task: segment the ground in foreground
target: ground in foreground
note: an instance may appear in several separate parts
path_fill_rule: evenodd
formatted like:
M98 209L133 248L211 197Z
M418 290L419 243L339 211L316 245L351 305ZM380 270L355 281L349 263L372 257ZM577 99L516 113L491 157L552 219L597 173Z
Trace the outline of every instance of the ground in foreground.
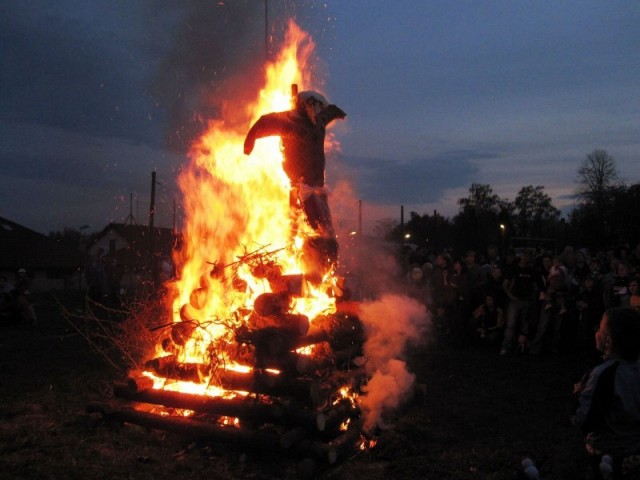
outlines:
M579 434L568 422L571 386L579 377L582 366L578 355L567 353L553 357L512 356L500 357L495 349L440 340L430 346L412 349L407 361L423 393L396 412L393 422L381 433L376 448L358 454L318 475L322 478L341 480L382 479L521 479L519 464L524 455L536 458L544 479L585 479L586 466ZM161 431L152 431L134 425L112 426L85 411L88 402L110 400L112 382L122 375L104 363L68 325L58 311L53 298L46 297L38 303L40 318L38 327L2 326L0 332L0 478L29 479L123 478L145 480L197 478L240 479L269 479L298 478L296 460L191 439Z

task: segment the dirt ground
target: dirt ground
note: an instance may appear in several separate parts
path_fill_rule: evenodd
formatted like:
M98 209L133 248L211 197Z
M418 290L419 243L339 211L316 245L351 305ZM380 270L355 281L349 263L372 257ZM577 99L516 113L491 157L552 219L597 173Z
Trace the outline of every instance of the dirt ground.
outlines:
M408 363L423 393L396 412L395 421L379 434L377 447L357 454L317 474L317 478L350 480L373 479L521 479L520 460L527 455L537 460L543 479L585 479L586 467L580 435L568 422L571 385L580 377L582 366L579 355L566 353L555 357L499 356L494 348L464 345L441 340L428 347L409 351ZM89 402L112 400L111 385L123 376L98 357L60 315L52 296L38 299L39 326L1 326L0 336L0 479L175 479L206 478L229 479L299 479L300 469L296 459L198 440L162 431L156 431L133 425L116 425L85 411Z

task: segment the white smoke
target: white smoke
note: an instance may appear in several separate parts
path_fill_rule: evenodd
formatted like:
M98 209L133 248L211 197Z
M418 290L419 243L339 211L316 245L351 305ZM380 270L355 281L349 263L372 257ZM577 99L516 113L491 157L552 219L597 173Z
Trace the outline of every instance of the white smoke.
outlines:
M385 294L378 300L361 304L360 315L366 338L364 352L367 362L365 368L370 380L362 389L364 394L359 398L364 418L364 429L369 431L376 427L384 427L385 414L393 411L411 396L415 375L409 372L405 360L407 346L419 344L426 340L430 324L430 319L425 305L410 297L396 294Z

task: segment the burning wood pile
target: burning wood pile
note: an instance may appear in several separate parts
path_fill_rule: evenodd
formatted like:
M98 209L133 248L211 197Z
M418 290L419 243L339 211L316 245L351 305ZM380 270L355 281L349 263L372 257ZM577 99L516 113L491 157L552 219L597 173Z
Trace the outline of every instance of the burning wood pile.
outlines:
M304 298L306 282L303 275L283 275L269 253L254 253L225 268L214 267L210 274L231 288L246 289L238 274L241 267L249 267L254 275L267 280L271 290L256 297L251 310L240 308L224 327L229 333L209 343L202 361L184 361L182 355L194 338L208 335L208 325L197 318L209 289L203 286L193 290L188 303L180 308L180 321L164 326L159 342L163 353L145 362L143 370L112 386L116 403L108 406L95 404L89 408L111 420L182 433L189 436L230 443L252 450L275 450L319 464L331 465L363 445L362 424L356 399L361 383L365 380L363 351L364 333L353 302L338 303L334 312L320 315L310 320L306 315L293 312L296 301Z
M151 329L159 334L152 351L122 382L114 384L114 405L92 405L89 409L115 421L180 432L186 435L237 444L240 448L276 450L305 459L305 465L332 465L356 449L369 445L362 433L373 428L385 409L398 405L415 378L389 352L401 349L406 336L414 330L396 318L400 301L393 298L374 322L370 321L367 341L361 320L370 317L358 304L341 301L342 281L336 272L337 242L306 218L300 204L312 205L324 220L325 191L315 187L292 208L292 180L284 175L282 151L276 139L264 138L247 150L246 122L239 125L212 120L211 127L192 148L192 162L182 170L178 181L184 194L185 219L181 249L173 254L177 277L166 283L170 320ZM281 54L266 70L266 84L255 103L239 110L250 112L253 120L270 111L280 112L291 108L290 85L313 85L302 65L313 49L309 38L292 22ZM424 310L412 304L410 318L424 319ZM323 103L305 104L312 111ZM334 105L333 115L344 116ZM388 336L383 327L396 329ZM364 391L368 401L357 398ZM318 157L324 169L324 154Z

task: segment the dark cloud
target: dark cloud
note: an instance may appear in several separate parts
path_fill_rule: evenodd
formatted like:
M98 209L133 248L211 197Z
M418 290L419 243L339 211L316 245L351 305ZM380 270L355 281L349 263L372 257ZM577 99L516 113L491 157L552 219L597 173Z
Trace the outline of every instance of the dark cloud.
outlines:
M0 81L2 88L3 107L0 112L0 118L6 121L47 125L103 137L118 137L157 145L162 140L155 123L163 114L139 85L143 67L136 68L136 60L141 54L127 43L127 31L118 36L117 25L110 31L101 31L87 21L80 21L72 13L45 8L43 2L8 2L3 7L0 23L0 54L3 59L0 69ZM123 23L122 30L129 28L129 24Z
M496 158L496 154L488 152L460 150L446 152L435 157L402 161L390 159L370 158L351 158L345 159L345 163L353 170L352 177L356 183L359 193L363 199L382 204L418 204L436 202L445 190L469 185L479 170L473 160Z
M44 155L32 156L0 153L0 162L3 166L2 177L35 181L44 181L57 184L62 187L67 186L81 185L85 188L120 189L128 185L132 186L139 178L142 172L136 172L132 175L132 166L114 166L110 164L104 164L96 170L96 165L92 162L82 158L63 157L52 155Z

